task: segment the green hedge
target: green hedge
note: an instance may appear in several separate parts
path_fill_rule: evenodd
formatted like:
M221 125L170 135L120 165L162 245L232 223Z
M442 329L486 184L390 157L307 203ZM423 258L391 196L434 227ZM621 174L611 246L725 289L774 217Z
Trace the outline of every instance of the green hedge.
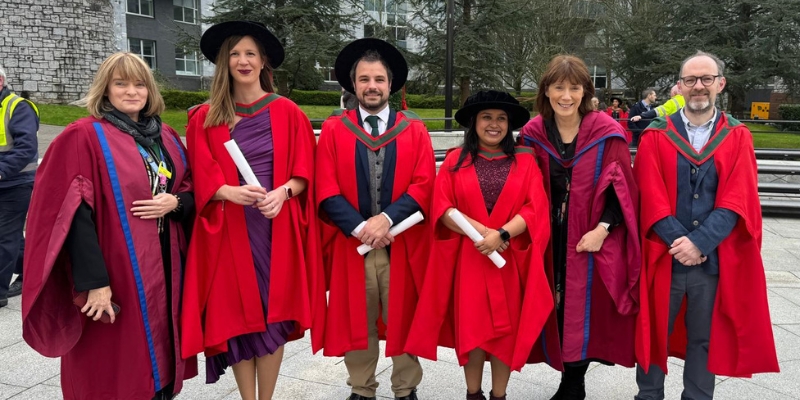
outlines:
M291 91L289 98L298 105L315 105L339 107L340 103L341 95L340 91L305 91L296 89Z
M294 89L289 97L292 101L299 105L314 105L338 107L340 104L340 92L336 91L307 91ZM162 90L161 94L168 109L186 109L190 107L207 101L209 94L205 91L194 92L177 90ZM441 109L445 108L445 96L438 96L406 94L406 100L407 104L410 109ZM394 106L399 106L400 92L391 97L398 103Z
M167 109L187 109L195 105L200 104L208 100L209 93L205 91L194 92L177 90L162 90L161 93Z
M430 109L441 109L445 108L445 96L437 95L424 95L406 94L406 102L409 109L421 108ZM453 99L457 101L457 98Z
M779 114L780 120L795 121L800 121L800 104L783 104L778 107ZM800 123L785 123L780 125L781 130L786 131L796 131L800 130Z

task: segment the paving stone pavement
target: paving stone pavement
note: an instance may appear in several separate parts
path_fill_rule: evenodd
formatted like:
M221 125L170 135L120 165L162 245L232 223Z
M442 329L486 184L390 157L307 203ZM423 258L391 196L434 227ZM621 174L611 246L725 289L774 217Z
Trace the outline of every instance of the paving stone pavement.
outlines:
M800 219L766 217L764 221L763 250L773 328L782 373L764 374L747 379L721 377L717 379L716 398L742 400L800 399ZM0 308L0 399L29 400L61 399L59 359L45 358L34 351L22 340L20 296L10 299L8 307ZM309 340L303 339L287 344L274 400L324 399L345 399L350 392L345 383L347 374L341 358L330 358L311 354ZM420 399L437 400L464 398L465 388L463 374L451 349L439 349L439 362L423 360L424 377L418 392ZM587 399L632 399L636 391L635 370L592 364L586 379ZM528 365L519 373L512 373L508 388L509 399L549 399L558 387L559 373L544 365ZM200 375L188 381L178 399L212 400L217 399L231 400L240 398L231 371L213 385L205 385L204 362L200 357ZM680 399L682 360L670 359L666 390L666 399ZM391 399L391 362L382 358L378 364L378 399ZM483 388L487 393L491 386L488 363L484 375ZM61 131L53 127L52 136Z

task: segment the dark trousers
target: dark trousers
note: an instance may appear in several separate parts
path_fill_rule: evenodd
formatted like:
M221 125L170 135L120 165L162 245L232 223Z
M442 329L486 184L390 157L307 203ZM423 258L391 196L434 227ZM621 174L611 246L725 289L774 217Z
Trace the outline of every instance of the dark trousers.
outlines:
M673 273L670 292L669 329L670 335L673 330L673 326L684 296L687 302L686 319L686 326L688 338L686 358L684 365L682 400L707 400L712 399L715 385L715 375L707 370L709 342L712 315L715 301L718 281L718 275L708 275L699 267L687 267L688 271L684 273ZM645 374L641 366L637 366L637 382L639 390L636 400L664 400L664 388L665 374L658 366L650 365L649 373Z
M32 191L33 183L7 188L0 189L0 299L6 298L12 276L22 259L22 251L24 247L24 239L23 232Z

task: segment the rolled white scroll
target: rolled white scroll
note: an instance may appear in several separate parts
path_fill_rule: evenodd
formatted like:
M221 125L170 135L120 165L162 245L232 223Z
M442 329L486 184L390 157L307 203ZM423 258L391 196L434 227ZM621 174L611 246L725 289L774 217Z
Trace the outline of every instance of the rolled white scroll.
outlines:
M223 144L229 153L242 176L247 184L253 186L262 187L249 164L234 139L231 139Z
M473 242L481 241L483 238L479 232L475 229L457 209L454 209L447 214ZM504 258L496 251L495 251L488 255L490 259L498 268L502 268L506 262Z
M394 225L389 231L394 237L402 233L406 230L424 220L424 218L421 212L417 211L398 224ZM363 255L374 249L366 244L361 244L357 249L359 254Z

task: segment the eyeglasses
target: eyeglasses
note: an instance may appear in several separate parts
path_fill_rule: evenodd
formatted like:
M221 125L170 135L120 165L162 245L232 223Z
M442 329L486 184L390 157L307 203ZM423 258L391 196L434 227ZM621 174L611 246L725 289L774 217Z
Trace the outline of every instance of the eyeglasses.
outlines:
M723 75L706 75L702 76L690 76L680 77L680 81L687 87L693 87L699 79L703 86L707 87L713 84L717 78L721 77Z

